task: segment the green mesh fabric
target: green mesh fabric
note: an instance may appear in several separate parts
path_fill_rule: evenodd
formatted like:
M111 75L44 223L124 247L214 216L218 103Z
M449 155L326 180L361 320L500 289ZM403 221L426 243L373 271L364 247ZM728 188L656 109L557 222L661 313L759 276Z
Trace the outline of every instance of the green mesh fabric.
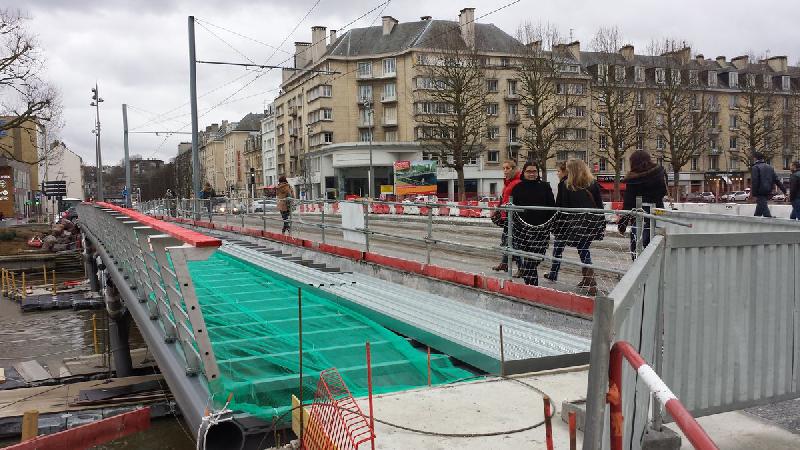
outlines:
M246 412L266 420L288 421L292 394L299 394L298 287L302 288L303 366L303 398L307 403L313 400L320 371L333 367L338 370L354 396L366 396L367 380L365 342L370 341L371 349L374 394L386 393L426 386L428 381L426 352L412 346L407 340L369 319L339 304L334 295L304 285L217 251L206 261L188 263L222 378L210 386L217 407L233 392L232 409ZM431 384L443 384L473 377L472 373L453 366L445 355L431 355Z

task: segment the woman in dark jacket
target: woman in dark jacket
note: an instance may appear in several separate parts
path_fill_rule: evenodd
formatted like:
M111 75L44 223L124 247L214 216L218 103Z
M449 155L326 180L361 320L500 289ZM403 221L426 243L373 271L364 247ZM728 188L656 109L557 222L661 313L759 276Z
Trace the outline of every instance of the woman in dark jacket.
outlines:
M548 227L541 227L553 217L554 210L525 210L513 214L514 220L512 238L512 244L513 248L532 253L544 254L548 248L550 232ZM512 204L518 206L544 206L555 207L555 201L550 184L542 181L539 175L538 167L535 163L529 162L522 167L521 182L514 187L511 193ZM537 267L541 260L523 256L520 273L526 284L533 285L538 285L538 276Z
M663 198L667 193L666 175L663 168L653 162L649 153L643 150L639 150L632 153L630 157L630 170L623 181L626 185L623 201L623 210L632 210L636 208L636 197L642 197L642 203L654 204L657 208L664 208ZM618 224L619 233L624 233L627 225L631 223L630 242L630 249L633 260L636 256L636 239L637 231L634 218L629 215L621 218ZM642 232L642 249L650 243L650 225L649 220L645 220ZM650 213L650 207L644 207L645 212Z
M604 214L582 213L560 213L564 220L556 222L560 224L554 231L555 238L553 253L554 258L561 259L564 249L567 245L576 247L582 264L592 264L589 247L594 239L601 238L605 228L605 218ZM566 164L565 176L559 184L556 200L556 206L562 208L602 209L603 205L599 187L586 163L582 160L576 159L570 159ZM587 288L590 295L596 295L596 282L592 268L582 267L582 278L577 287ZM552 263L550 272L544 277L552 281L556 281L560 267L560 261L556 260Z

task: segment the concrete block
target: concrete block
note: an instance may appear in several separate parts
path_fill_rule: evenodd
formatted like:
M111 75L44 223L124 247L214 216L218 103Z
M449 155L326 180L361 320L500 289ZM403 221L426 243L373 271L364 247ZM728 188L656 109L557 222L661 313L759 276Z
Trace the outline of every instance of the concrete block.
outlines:
M642 450L677 450L681 448L681 437L674 431L666 427L662 427L661 431L657 431L650 428L647 428L642 440Z
M564 423L569 424L569 412L576 412L576 426L578 431L583 431L585 423L585 409L586 407L585 400L577 400L573 401L563 401L561 409L561 418Z

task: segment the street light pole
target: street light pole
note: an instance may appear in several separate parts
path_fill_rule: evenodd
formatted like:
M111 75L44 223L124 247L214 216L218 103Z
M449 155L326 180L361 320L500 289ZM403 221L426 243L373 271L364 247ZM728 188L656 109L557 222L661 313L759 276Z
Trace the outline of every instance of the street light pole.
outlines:
M97 172L96 176L97 186L97 201L104 201L103 188L103 176L100 135L101 129L99 117L99 104L104 101L99 95L99 90L96 82L96 86L92 90L92 101L90 105L95 107L96 111L96 127L94 131L96 138L96 154Z
M131 207L132 188L131 183L131 174L129 156L128 134L127 111L127 104L122 104L122 109L124 133L124 153L125 175L125 206L129 208Z
M199 199L201 190L200 183L200 175L198 131L197 91L196 84L196 60L195 37L195 30L194 28L195 20L194 16L188 16L188 23L189 50L190 74L190 98L192 137L192 186L194 194L194 217L196 221L200 216L197 200Z
M367 113L368 118L369 140L368 146L369 154L369 163L368 186L369 191L368 198L373 198L374 192L374 178L373 155L372 148L373 118L372 99L364 97L364 102L365 110Z

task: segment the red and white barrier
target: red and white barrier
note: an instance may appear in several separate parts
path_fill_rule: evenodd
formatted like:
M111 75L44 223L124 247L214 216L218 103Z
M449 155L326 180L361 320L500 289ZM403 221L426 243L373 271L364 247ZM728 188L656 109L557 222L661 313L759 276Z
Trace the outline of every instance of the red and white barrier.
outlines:
M618 341L611 347L609 373L609 388L608 401L610 405L611 437L611 450L623 450L623 419L622 411L623 407L622 398L622 369L623 357L627 360L640 378L656 396L659 402L663 404L681 430L696 450L718 450L717 446L681 403L670 389L634 348L627 341Z

